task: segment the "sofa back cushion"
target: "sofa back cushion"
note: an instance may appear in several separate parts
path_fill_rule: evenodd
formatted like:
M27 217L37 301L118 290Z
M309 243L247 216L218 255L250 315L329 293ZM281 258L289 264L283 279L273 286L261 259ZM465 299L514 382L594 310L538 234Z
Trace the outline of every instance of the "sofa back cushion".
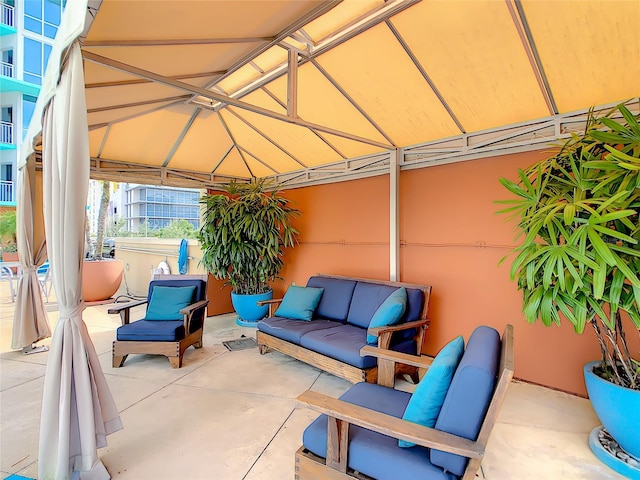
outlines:
M435 425L436 429L464 437L471 440L476 440L494 392L501 351L501 341L498 332L491 327L481 326L475 329L468 341L466 349L456 370L447 393ZM430 457L432 463L456 475L462 475L468 462L468 458L432 449Z
M347 319L348 323L368 329L373 316L380 306L398 287L384 284L378 284L369 282L359 281L355 287ZM404 314L398 323L402 323L419 319L422 309L424 301L424 296L422 291L418 289L406 288L407 300L406 308Z
M308 279L307 286L310 287L323 288L324 292L316 309L314 318L321 318L340 321L344 322L347 318L355 286L357 282L353 280L334 278L319 276L313 276Z

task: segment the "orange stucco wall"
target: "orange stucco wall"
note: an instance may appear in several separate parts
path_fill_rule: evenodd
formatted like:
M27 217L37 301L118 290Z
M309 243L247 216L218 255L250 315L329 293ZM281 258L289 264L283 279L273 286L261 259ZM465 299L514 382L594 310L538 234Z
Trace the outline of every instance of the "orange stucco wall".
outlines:
M501 332L507 322L515 326L516 377L525 380L586 396L582 372L583 363L600 357L596 338L588 328L582 336L576 335L568 321L560 327L545 327L540 323L528 325L521 314L521 295L509 277L510 260L499 266L499 261L515 243L514 225L495 213L500 207L493 201L509 197L497 179L502 176L515 179L519 167L524 168L542 157L545 152L530 152L401 172L400 180L400 253L401 281L428 284L433 287L429 311L431 322L424 348L425 353L433 355L450 339L461 333L466 339L478 324L492 325ZM380 279L389 278L389 176L379 177L290 190L285 193L303 213L296 225L301 233L301 244L286 254L284 269L281 273L285 280L274 284L275 295L283 293L289 283L304 284L313 273L341 274ZM636 351L640 348L635 335L631 344Z

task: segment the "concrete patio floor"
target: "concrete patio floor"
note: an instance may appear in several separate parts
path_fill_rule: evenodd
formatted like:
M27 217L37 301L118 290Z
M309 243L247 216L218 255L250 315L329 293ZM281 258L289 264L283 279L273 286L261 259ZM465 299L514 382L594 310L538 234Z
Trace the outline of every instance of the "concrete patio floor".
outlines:
M100 457L114 479L168 479L277 480L294 478L294 453L300 445L303 430L318 414L296 406L295 398L307 388L337 397L351 385L347 382L276 352L261 356L256 348L229 352L221 342L255 334L255 330L236 326L234 314L211 317L206 320L203 349L187 349L182 369L172 370L167 359L159 356L131 355L121 369L111 368L111 344L120 317L106 314L109 305L87 307L84 317L121 416L124 429L108 437L108 446L100 451ZM491 437L479 477L492 480L529 479L612 479L623 478L598 461L588 448L588 434L599 423L588 400L526 383L513 382ZM0 472L3 479L13 473L36 478L40 411L43 383L48 353L26 355L10 349L13 308L7 289L0 284ZM57 319L56 304L48 304L52 331Z

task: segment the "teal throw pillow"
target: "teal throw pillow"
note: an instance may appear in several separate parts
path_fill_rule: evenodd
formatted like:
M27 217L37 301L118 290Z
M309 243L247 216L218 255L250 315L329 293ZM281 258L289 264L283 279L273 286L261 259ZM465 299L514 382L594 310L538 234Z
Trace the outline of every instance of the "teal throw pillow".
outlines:
M372 317L369 328L379 327L393 325L399 321L406 310L407 298L406 289L401 287L390 294L378 308ZM378 339L376 336L368 334L367 339L368 344L377 345Z
M422 379L417 386L406 408L402 419L428 427L434 427L441 409L454 374L464 352L464 340L462 336L458 336L442 348L435 358ZM399 440L398 443L400 447L414 447L415 443Z
M147 320L179 320L183 319L183 315L179 311L183 308L193 303L193 298L196 286L180 287L175 287L155 286L152 291L151 297L145 318Z
M304 320L308 321L312 319L313 314L319 303L325 288L309 287L303 287L291 285L287 290L280 305L274 314L275 316L293 319Z

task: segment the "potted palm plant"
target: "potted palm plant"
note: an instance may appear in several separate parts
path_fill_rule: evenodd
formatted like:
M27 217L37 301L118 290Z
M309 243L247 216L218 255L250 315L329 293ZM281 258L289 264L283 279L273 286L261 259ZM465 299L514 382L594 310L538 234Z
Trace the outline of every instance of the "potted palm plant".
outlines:
M202 197L201 202L204 207L199 235L202 251L201 263L215 278L223 280L232 287L232 303L239 317L237 323L244 326L252 326L267 314L269 306L258 306L257 302L271 299L273 294L270 284L278 275L283 266L282 256L285 248L294 246L297 242L298 231L293 227L291 221L301 213L291 206L289 200L279 194L280 188L271 184L265 178L244 184L233 182L224 188L222 193L209 194Z
M83 300L87 302L100 302L108 300L119 290L124 274L124 261L114 258L112 244L104 241L111 187L110 182L105 181L101 182L101 199L99 209L97 227L97 237L95 243L91 242L88 220L85 224L87 245L89 245L89 250L86 255L83 264L83 277L82 290Z
M520 172L516 183L502 177L501 182L517 198L499 202L507 206L500 211L518 219L517 229L523 240L511 253L515 254L511 267L511 275L523 294L523 311L527 321L533 323L539 319L548 326L569 320L579 335L587 325L591 326L600 345L602 359L586 365L584 371L587 390L595 411L606 430L629 455L640 459L640 357L628 347L627 334L640 335L640 231L638 214L640 207L640 115L634 115L622 104L599 118L590 111L584 133L572 135L555 154ZM602 459L592 434L590 442L595 453ZM627 324L631 331L624 331Z

